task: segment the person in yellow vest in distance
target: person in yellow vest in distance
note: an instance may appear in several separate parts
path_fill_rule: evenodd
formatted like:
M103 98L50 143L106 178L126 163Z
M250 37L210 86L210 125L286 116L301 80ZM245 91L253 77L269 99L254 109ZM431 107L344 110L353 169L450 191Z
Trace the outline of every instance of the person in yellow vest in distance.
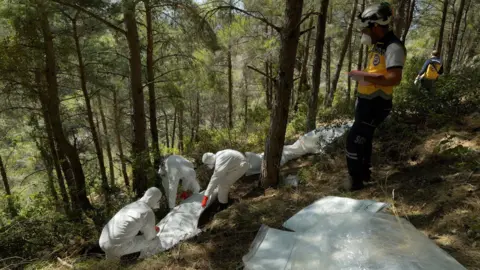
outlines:
M347 137L346 152L346 157L349 175L342 188L349 191L362 189L365 183L371 181L370 173L373 135L376 129L388 116L392 108L393 88L401 82L403 68L406 57L406 50L404 45L389 28L389 24L393 21L391 6L385 2L367 7L359 16L362 37L361 42L369 47L368 64L365 70L361 71L355 70L349 72L349 76L354 80L359 82L355 111L355 121Z
M442 62L440 58L440 53L436 50L434 50L431 55L430 59L426 60L421 70L415 80L415 84L419 84L417 83L420 82L421 87L427 90L432 95L435 91L435 83L439 76L439 75L443 74L443 66Z

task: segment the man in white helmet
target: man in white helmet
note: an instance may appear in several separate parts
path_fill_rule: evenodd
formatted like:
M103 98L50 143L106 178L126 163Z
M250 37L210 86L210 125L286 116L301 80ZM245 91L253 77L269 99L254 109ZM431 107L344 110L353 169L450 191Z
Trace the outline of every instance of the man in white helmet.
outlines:
M401 83L402 72L406 56L406 50L403 44L388 27L393 18L392 9L388 3L384 2L366 8L359 16L362 35L361 42L369 47L368 64L364 71L351 71L348 76L359 82L355 112L355 121L347 137L346 156L349 174L348 181L344 184L344 189L351 190L356 190L364 188L364 182L370 182L370 173L373 137L375 130L386 118L392 109L393 87Z
M102 231L99 241L99 245L106 254L107 259L118 260L122 256L134 253L140 252L157 241L156 235L158 231L155 221L155 216L153 210L159 208L162 195L161 191L157 187L152 187L147 190L142 198L123 207L105 226Z
M218 185L218 200L220 204L220 209L225 209L228 205L228 196L230 187L245 174L249 167L246 159L244 155L238 151L226 149L226 150L220 151L215 154L211 153L205 153L202 158L202 162L207 165L211 169L215 169L204 195L204 198L202 202L202 207L205 207L209 198Z
M158 172L162 179L162 184L167 194L169 208L172 209L176 206L176 201L177 191L180 180L182 181L182 186L183 192L181 195L182 200L188 197L187 191L191 191L197 194L200 190L200 186L196 179L196 173L194 169L194 165L189 161L181 156L176 155L172 155L164 160L164 164L161 165Z

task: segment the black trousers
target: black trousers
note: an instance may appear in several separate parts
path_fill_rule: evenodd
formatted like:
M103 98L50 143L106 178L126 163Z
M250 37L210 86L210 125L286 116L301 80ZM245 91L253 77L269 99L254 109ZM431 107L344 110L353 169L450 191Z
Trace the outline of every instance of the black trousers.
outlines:
M384 121L391 111L392 107L392 101L384 99L379 96L371 100L358 97L355 110L355 120L347 138L346 155L348 170L353 182L352 184L352 188L358 188L363 187L363 181L367 181L370 180L370 173L372 150L373 136L376 128Z

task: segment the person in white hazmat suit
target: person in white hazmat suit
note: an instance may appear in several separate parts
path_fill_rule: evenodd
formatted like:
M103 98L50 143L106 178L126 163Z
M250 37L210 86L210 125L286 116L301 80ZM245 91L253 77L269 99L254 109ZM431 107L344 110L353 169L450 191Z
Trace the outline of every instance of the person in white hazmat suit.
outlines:
M194 193L198 193L200 190L200 186L196 179L196 173L194 169L194 165L189 161L181 156L176 155L172 155L165 159L164 164L160 166L158 173L162 178L162 184L167 194L169 208L172 209L176 206L176 199L177 191L180 180L182 180L182 187L184 192L181 194L182 199L186 199L188 196L185 191L191 191Z
M155 222L155 217L153 209L159 209L162 195L161 191L157 187L152 187L147 190L142 198L125 206L118 212L114 216L104 227L99 240L99 244L101 248L106 254L106 258L112 260L119 260L121 256L139 252L147 248L158 240L156 236L158 229Z
M218 187L218 200L220 204L220 209L225 209L228 205L228 196L230 187L240 178L245 174L249 167L246 157L241 153L237 151L228 149L226 150L220 151L215 154L211 153L205 153L202 158L202 162L207 165L210 169L214 168L214 172L209 183L204 195L202 203L202 207L205 207L209 198L212 194L214 190Z

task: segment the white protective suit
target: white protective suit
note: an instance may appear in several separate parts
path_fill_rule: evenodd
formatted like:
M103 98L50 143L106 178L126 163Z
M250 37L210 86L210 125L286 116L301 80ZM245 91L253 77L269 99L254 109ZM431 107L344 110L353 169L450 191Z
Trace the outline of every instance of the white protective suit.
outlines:
M138 252L159 241L156 235L155 224L155 216L152 209L158 209L160 205L160 201L162 194L158 188L152 187L147 190L142 198L123 207L105 226L102 231L99 241L99 245L105 252L108 259L119 259L121 256ZM140 231L143 235L137 235Z
M189 161L181 156L175 155L171 155L165 160L164 165L160 167L158 172L162 178L162 184L165 190L168 200L169 208L171 209L175 208L177 191L180 180L182 180L182 185L183 191L191 190L194 193L198 193L200 190L200 186L196 179L196 173L194 169L194 165Z
M228 204L228 196L230 187L240 178L245 174L249 167L246 159L244 155L238 151L226 149L228 150L219 151L215 154L211 153L205 153L202 158L202 162L211 168L215 167L215 169L208 186L205 192L205 196L210 197L217 186L218 186L218 201L223 204Z

